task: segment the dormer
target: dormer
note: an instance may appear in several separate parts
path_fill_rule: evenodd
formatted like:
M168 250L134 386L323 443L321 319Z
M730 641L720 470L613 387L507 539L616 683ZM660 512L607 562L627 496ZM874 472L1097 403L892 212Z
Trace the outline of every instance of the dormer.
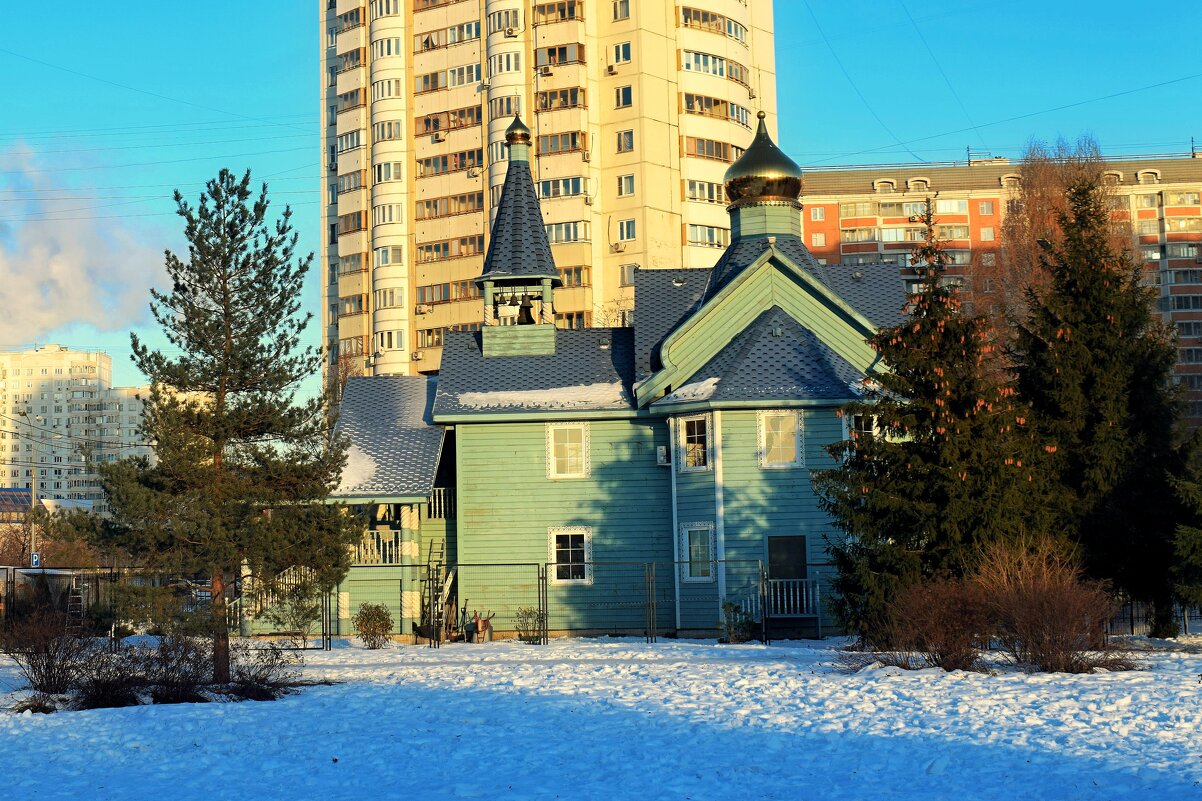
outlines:
M1137 181L1141 184L1159 184L1161 176L1160 171L1156 169L1144 169L1137 172Z
M926 192L930 190L930 179L927 177L915 177L907 180L907 192Z
M1011 189L1017 189L1021 187L1022 180L1021 175L1014 173L1002 175L999 179L1000 185L1001 187Z
M1123 183L1123 172L1116 170L1108 170L1104 172L1102 177L1104 185L1111 186L1117 186Z
M878 179L873 181L873 191L879 193L892 193L896 191L896 181L892 179Z

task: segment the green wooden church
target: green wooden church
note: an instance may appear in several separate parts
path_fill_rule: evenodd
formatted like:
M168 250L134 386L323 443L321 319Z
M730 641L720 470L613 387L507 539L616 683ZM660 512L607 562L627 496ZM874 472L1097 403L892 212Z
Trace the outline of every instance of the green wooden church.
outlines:
M364 597L390 602L405 634L421 623L434 595L448 609L491 611L496 632L513 631L519 607L543 608L550 632L713 634L727 604L820 634L829 567L825 543L837 533L815 499L810 471L832 465L826 446L846 438L849 421L838 412L881 367L867 341L879 327L898 324L907 298L896 266L842 268L818 264L802 237L801 169L772 142L761 116L755 139L724 176L733 240L711 268L637 270L631 326L563 331L554 325L555 293L560 284L529 167L531 131L516 118L507 131L509 164L481 276L485 318L481 331L447 333L439 376L351 378L344 391L339 427L353 444L342 484L331 500L366 506L372 522L350 575L340 588L339 617L345 620Z

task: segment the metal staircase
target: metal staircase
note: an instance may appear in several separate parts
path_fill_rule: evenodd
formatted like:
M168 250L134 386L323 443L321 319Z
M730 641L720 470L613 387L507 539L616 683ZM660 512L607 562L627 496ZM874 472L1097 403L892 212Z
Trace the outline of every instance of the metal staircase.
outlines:
M73 575L71 579L71 585L68 591L65 625L66 634L78 637L83 635L84 603L84 591L87 587L82 583L80 575Z

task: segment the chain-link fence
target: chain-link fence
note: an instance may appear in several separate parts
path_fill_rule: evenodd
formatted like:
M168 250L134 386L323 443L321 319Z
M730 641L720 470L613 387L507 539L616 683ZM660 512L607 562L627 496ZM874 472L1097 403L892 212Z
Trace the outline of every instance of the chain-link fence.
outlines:
M1153 611L1150 604L1125 600L1109 622L1107 632L1111 635L1148 635L1151 630L1153 622ZM1183 635L1202 633L1202 607L1176 606L1173 610L1173 621Z

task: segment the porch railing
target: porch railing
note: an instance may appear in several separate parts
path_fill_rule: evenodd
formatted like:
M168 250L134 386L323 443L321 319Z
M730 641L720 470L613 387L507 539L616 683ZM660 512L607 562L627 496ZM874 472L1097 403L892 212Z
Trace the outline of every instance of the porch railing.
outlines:
M769 615L775 617L793 617L818 615L819 609L819 594L818 581L814 579L768 579L766 585L766 596Z
M426 519L455 519L455 497L453 488L434 487L432 491L430 498L426 505Z

